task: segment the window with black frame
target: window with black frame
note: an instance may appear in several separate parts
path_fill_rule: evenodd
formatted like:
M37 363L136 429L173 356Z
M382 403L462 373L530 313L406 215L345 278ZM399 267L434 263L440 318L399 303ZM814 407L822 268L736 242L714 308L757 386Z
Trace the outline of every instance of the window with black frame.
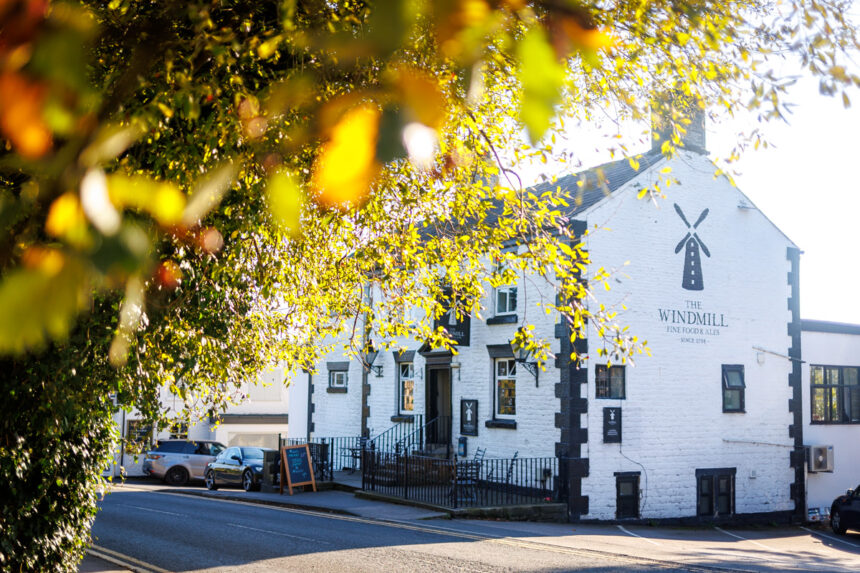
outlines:
M414 366L412 362L401 362L398 369L400 394L399 407L400 413L407 414L411 414L414 409Z
M839 424L860 423L860 367L813 365L810 368L810 387L811 419L812 423L827 424Z
M329 374L329 387L333 389L346 389L348 382L348 371L330 371Z
M143 421L138 419L128 419L126 426L126 439L129 444L140 447L149 447L152 443L152 424Z
M516 361L512 358L500 358L495 360L496 398L496 415L502 417L513 417L516 413Z
M496 286L494 290L494 314L496 317L515 314L517 310L517 287L515 282ZM503 277L508 281L514 278L514 271L507 263L501 262L497 267L496 272L499 277Z
M188 423L180 421L175 421L170 424L169 430L170 434L170 439L188 439Z
M597 365L595 369L596 398L601 399L622 399L626 398L625 366L615 366Z
M745 412L745 390L744 365L722 365L722 390L723 412Z

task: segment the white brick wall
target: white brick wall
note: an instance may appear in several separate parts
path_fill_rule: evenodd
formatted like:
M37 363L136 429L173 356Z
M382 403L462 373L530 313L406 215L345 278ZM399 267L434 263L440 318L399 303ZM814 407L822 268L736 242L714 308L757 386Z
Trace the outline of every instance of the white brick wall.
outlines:
M342 349L336 349L328 354L317 366L317 372L312 375L313 390L312 399L314 406L312 421L314 425L313 436L324 437L358 436L361 429L361 393L362 367L356 359L350 360L344 353ZM347 393L327 393L329 372L326 362L342 362L349 361Z
M788 410L790 361L764 353L760 364L754 346L785 354L790 344L786 326L789 321L786 248L791 244L758 210L737 208L742 195L723 178L713 180L713 166L703 157L687 153L670 165L682 186L669 188L668 198L655 204L635 198L635 189L650 183L644 176L630 184L630 193L619 192L589 213L588 222L593 234L586 240L595 267L620 268L629 261L608 293L594 285L604 305L626 305L630 310L622 312L619 320L647 342L654 356L637 358L635 366L627 366L627 398L623 400L596 400L593 367L589 371L587 424L589 428L590 475L583 481L583 494L590 497L589 518L611 519L615 518L615 472L640 471L641 515L644 519L696 515L696 468L736 467L736 513L792 510L789 487L794 475L789 466L791 416ZM672 205L678 203L692 224L706 207L710 212L697 230L712 256L701 254L704 289L698 292L681 288L685 252L673 252L688 230ZM709 330L712 334L679 334L667 332L657 309L688 309L724 315L727 326ZM722 413L721 364L744 364L746 384L745 413ZM621 405L623 414L623 444L602 444L603 408ZM596 352L600 344L593 329L589 334L591 365L599 363Z
M829 508L834 498L844 493L849 488L856 488L860 482L860 424L811 424L810 375L810 365L845 366L860 366L860 335L802 331L802 348L804 361L802 369L804 445L830 445L834 447L834 473L807 473L807 508Z

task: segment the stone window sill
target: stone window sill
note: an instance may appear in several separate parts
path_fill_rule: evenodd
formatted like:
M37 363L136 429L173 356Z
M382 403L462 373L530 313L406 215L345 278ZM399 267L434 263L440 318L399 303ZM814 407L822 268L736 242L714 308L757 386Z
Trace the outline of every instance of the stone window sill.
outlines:
M391 415L391 421L395 423L405 423L412 424L414 421L414 415Z
M495 419L491 420L487 420L484 425L488 428L513 429L517 429L517 424L516 420L510 419Z
M337 394L341 393L343 394L347 393L347 388L343 387L327 387L327 392L330 393Z

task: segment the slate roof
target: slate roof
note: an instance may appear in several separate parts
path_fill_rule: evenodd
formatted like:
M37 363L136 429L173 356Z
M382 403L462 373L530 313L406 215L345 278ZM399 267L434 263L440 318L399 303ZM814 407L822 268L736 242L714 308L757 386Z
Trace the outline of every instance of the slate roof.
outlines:
M801 319L801 330L809 332L817 332L843 334L851 334L860 335L860 325L846 323L825 321L819 320Z
M652 149L642 154L633 157L638 163L638 168L634 169L627 157L600 165L581 172L562 177L553 182L544 182L530 188L536 195L559 187L576 201L571 206L568 216L577 214L592 206L636 177L658 162L663 156L659 149ZM577 185L580 180L584 182L582 186Z

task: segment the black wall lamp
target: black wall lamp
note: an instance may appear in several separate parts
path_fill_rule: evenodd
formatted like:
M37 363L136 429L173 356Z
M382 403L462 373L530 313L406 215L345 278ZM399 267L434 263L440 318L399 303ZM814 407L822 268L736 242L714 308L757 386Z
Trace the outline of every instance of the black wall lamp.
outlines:
M373 365L379 353L374 348L372 342L369 345L369 350L364 353L364 364L368 371L373 371L378 379L383 377L383 364Z
M537 388L539 385L539 370L537 361L533 361L529 360L532 355L532 351L522 346L515 348L512 344L512 350L514 351L515 361L519 364L526 370L534 376Z

